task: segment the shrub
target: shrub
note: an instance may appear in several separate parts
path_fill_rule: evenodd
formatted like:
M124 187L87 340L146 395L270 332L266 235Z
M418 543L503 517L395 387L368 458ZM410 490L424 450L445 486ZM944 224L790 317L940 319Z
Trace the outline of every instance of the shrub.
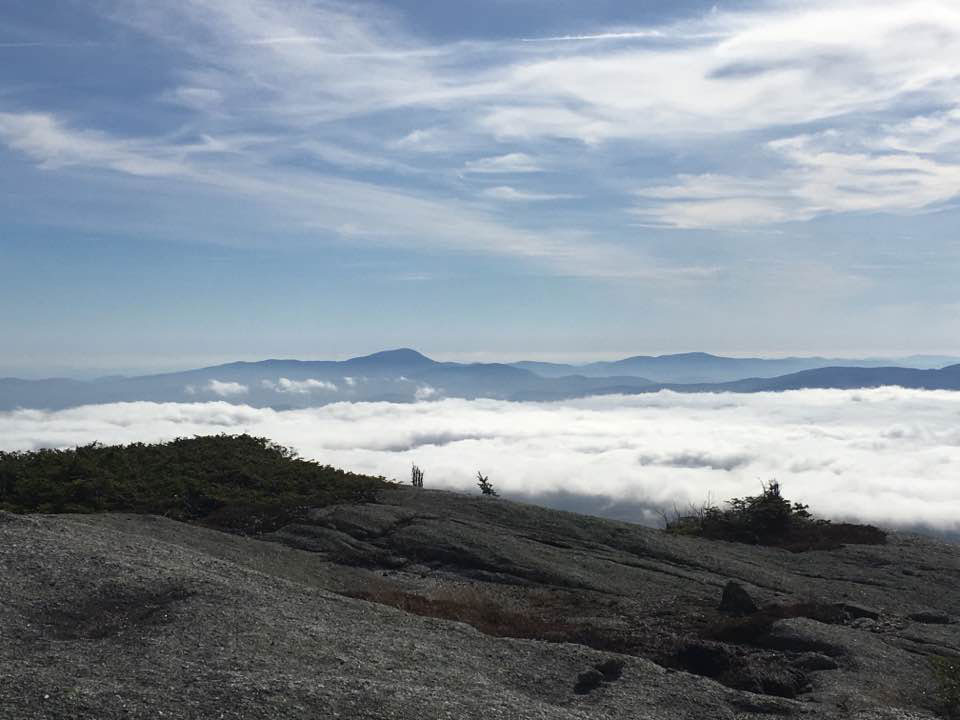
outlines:
M69 450L44 449L32 452L0 452L0 509L20 513L85 513L114 511L164 515L182 521L196 522L235 532L254 534L270 532L303 516L309 508L347 502L372 502L377 492L392 485L383 478L358 475L298 458L295 452L266 439L239 434L176 439L167 443L118 446L89 445Z
M411 486L418 488L423 488L423 479L424 475L421 469L414 463L411 470Z
M477 476L477 484L483 496L488 496L497 497L498 495L491 482L489 482L489 478L478 471Z
M873 526L849 524L833 524L829 521L813 517L807 505L790 501L783 497L780 484L774 480L763 485L760 495L730 499L723 509L709 502L699 507L692 507L688 513L683 515L675 511L674 518L666 517L665 522L667 532L730 541L781 547L797 552L818 549L835 549L846 543L883 544L887 534Z

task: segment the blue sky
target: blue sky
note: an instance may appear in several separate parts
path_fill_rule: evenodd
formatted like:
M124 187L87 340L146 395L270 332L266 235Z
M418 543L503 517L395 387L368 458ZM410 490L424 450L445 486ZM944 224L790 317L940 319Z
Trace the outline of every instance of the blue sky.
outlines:
M33 374L174 368L234 359L274 356L341 357L401 345L453 359L584 358L692 350L726 353L876 355L960 352L960 207L960 7L951 0L711 3L517 0L338 2L313 0L5 0L0 12L0 373Z

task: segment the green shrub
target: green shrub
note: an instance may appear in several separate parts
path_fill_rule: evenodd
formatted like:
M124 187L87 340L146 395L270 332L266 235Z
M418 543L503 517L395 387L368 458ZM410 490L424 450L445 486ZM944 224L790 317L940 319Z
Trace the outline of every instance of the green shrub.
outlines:
M477 476L477 484L483 496L498 497L498 494L489 480L488 476L484 476L481 472L478 471Z
M303 516L308 508L346 502L372 501L377 491L393 485L383 478L359 475L298 458L296 453L267 439L243 435L220 435L177 439L166 443L119 446L88 445L68 450L44 449L32 452L0 452L0 509L20 513L86 513L114 511L164 515L182 521L197 522L231 531L251 534L270 532Z
M781 547L798 552L817 549L834 549L846 543L883 544L887 534L873 526L842 523L836 524L812 516L807 505L790 501L783 497L779 483L774 480L762 486L760 495L732 499L726 502L726 508L720 508L709 501L700 507L691 508L687 514L675 513L673 518L665 517L665 524L668 532L721 540Z

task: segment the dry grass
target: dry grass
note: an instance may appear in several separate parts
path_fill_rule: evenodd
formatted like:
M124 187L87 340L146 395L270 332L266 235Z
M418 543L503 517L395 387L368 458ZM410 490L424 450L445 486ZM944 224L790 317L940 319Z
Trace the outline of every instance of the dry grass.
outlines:
M578 630L576 626L548 616L541 616L531 612L520 612L505 608L482 593L470 588L460 588L437 591L430 597L385 587L373 590L353 593L352 597L390 606L416 615L463 622L490 636L541 640L553 642L567 642L577 635Z
M648 643L620 626L605 626L587 621L571 622L569 618L583 615L586 610L583 599L573 596L568 601L552 593L540 598L528 598L528 604L521 608L507 607L484 591L474 586L455 586L434 591L429 597L388 587L350 593L352 597L390 606L416 615L463 622L490 636L580 644L597 650L635 655L644 654L639 650Z

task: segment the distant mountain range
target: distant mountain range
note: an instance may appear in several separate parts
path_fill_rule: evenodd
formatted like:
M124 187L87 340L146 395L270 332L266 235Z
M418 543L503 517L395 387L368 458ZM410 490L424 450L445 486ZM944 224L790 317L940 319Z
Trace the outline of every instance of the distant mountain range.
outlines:
M700 352L655 356L635 356L612 362L597 362L581 365L576 365L536 362L517 362L513 366L529 370L541 376L555 378L573 375L581 375L589 377L637 376L663 383L718 383L750 378L771 378L807 370L831 367L901 367L921 369L936 369L960 362L960 358L943 356L920 355L896 359L851 359L812 357L762 358L742 358L724 357Z
M180 372L134 377L112 377L89 381L56 378L39 380L0 379L0 411L20 408L59 409L81 405L131 401L186 402L222 400L278 409L318 406L341 401L411 402L444 398L523 400L558 400L596 395L644 393L667 389L679 392L757 392L812 388L861 388L894 385L910 388L960 390L960 363L938 369L924 366L954 359L922 357L908 359L918 365L914 368L873 361L808 358L766 359L729 358L700 353L652 357L638 356L615 362L579 366L525 362L510 364L437 362L413 350L401 348L343 361L266 360L259 362L240 362Z

